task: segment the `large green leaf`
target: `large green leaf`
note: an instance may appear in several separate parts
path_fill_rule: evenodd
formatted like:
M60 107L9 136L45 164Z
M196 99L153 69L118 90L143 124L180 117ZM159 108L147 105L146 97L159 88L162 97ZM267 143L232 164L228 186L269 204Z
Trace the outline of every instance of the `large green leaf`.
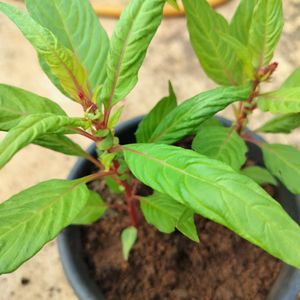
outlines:
M77 55L80 61L87 71L90 85L94 89L100 84L104 82L106 76L105 67L106 60L109 47L109 40L107 35L88 0L74 0L70 1L50 0L26 0L26 6L31 16L39 23L50 30L66 48L68 48Z
M141 66L147 51L149 45L162 19L165 0L135 0L130 2L122 14L111 40L111 45L107 61L107 78L101 91L100 98L103 102L105 106L109 107L121 100L127 95L136 84L138 76L138 72Z
M264 249L274 256L295 267L300 268L300 227L288 215L281 206L260 187L249 178L239 174L222 162L208 158L193 151L167 145L147 144L133 144L124 146L125 159L130 169L138 179L155 190L168 195L183 204L191 208L194 212L223 225L234 231L244 238Z
M230 31L231 35L237 39L242 43L247 46L249 41L249 33L252 22L253 14L256 5L259 0L241 0L239 5L230 23Z
M93 223L101 218L108 208L106 204L98 193L91 191L88 199L84 207L71 223L73 224L88 225Z
M59 83L58 88L62 88L64 93L68 94L73 99L76 101L81 102L83 97L89 97L90 95L87 82L87 75L85 70L78 60L74 53L59 43L53 33L39 24L29 16L18 10L14 7L4 3L0 3L0 10L4 13L17 25L24 35L31 43L52 74L57 79L52 83L56 84ZM52 76L49 76L52 80Z
M250 46L253 58L253 63L256 68L268 65L273 56L273 54L282 31L284 22L282 8L282 0L257 0L257 4L254 11L250 28L249 39L249 46ZM248 1L252 3L252 0Z
M264 144L262 148L264 160L266 166L269 171L275 176L282 181L285 186L293 193L300 194L300 151L292 146L279 144Z
M165 97L158 102L155 106L143 119L139 124L138 128L135 134L138 142L141 143L147 142L163 118L177 106L176 96L172 86L169 82L169 96Z
M74 142L63 134L49 134L40 137L32 142L35 144L67 155L86 157L88 155L78 144Z
M219 111L223 110L225 107L234 102L248 98L250 91L250 86L244 87L222 87L199 94L185 101L169 113L160 123L150 138L150 142L170 144L175 142L188 135L195 132L203 122L209 119Z
M81 211L89 197L89 191L85 184L81 184L80 181L51 180L37 185L21 192L0 205L0 274L12 272L23 263L35 254L49 241L56 237L62 229L72 223L73 219Z
M65 116L59 116L51 114L34 114L36 115L31 115L25 118L16 126L9 131L3 140L0 144L0 168L2 167L21 149L32 142L48 133L55 134L60 133L64 133L66 129L64 126L77 127L85 124L81 119L74 118L70 118Z
M253 180L260 185L267 184L277 185L277 180L265 169L261 167L257 166L252 166L244 168L241 172L242 174L247 176Z
M257 98L257 102L259 107L262 111L266 111L274 113L295 113L300 112L300 87L296 88L282 88L276 91L263 94Z
M0 131L7 131L15 126L26 116L31 114L48 113L52 113L58 115L66 116L66 114L59 106L59 105L46 98L37 95L19 88L3 84L0 84Z
M241 167L246 161L247 146L243 140L232 128L216 127L206 127L199 131L193 141L192 145L192 149L199 153L207 156L211 158L216 159L228 164L235 170L240 170Z
M300 126L300 113L290 113L292 114L288 114L275 117L264 124L257 130L261 132L272 133L289 133Z
M141 208L144 215L148 223L153 225L160 231L164 233L170 233L174 232L176 228L189 238L198 242L199 240L195 226L194 219L194 213L183 205L169 196L161 193L156 192L152 195L147 197L141 197Z
M229 26L225 18L213 10L206 0L182 0L185 8L188 28L192 45L203 68L207 75L216 82L223 85L233 85L240 84L243 79L243 64L241 63L239 58L228 43L220 37L220 35L229 33Z

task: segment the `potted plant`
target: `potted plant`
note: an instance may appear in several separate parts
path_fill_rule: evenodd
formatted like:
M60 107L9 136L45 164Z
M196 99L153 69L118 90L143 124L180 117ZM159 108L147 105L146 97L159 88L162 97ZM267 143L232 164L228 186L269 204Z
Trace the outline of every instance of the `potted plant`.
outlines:
M230 24L220 15L213 11L205 0L184 0L191 42L206 74L221 86L212 90L198 94L177 106L173 85L169 84L169 95L161 100L139 124L137 120L115 130L122 111L117 105L136 84L139 70L150 42L161 21L165 0L132 0L123 13L110 41L87 1L51 1L25 0L29 15L1 2L0 10L13 20L37 51L42 68L59 90L84 108L83 117L71 118L54 102L15 87L0 85L0 129L8 132L0 144L0 167L4 166L20 149L32 143L70 155L80 156L90 163L82 163L71 180L52 180L40 183L17 194L0 205L0 274L12 272L71 224L94 225L67 230L61 238L61 249L74 251L72 260L77 259L80 266L85 264L75 249L84 248L87 262L82 270L83 274L93 259L100 264L93 267L95 282L103 275L109 274L105 297L109 299L167 299L210 299L260 299L267 295L282 265L265 252L295 268L284 268L290 275L279 275L290 286L271 291L271 299L280 298L283 290L285 299L294 299L298 292L297 288L300 264L300 227L270 194L292 207L292 215L299 220L296 198L281 187L275 188L279 179L293 195L299 193L300 152L292 146L266 143L246 128L252 113L257 108L279 115L258 129L259 132L290 132L300 125L299 76L298 68L277 91L263 92L262 88L277 69L277 62L270 62L283 25L281 0L242 0ZM226 279L233 265L222 270L221 265L235 251L248 255L239 263L240 257L231 257L241 268L228 286L242 286L251 278L257 277L259 281L254 288L231 293L226 285L221 284L218 272ZM69 134L80 134L95 142L94 151L86 152L68 138ZM222 124L212 117L229 105L233 106L236 118L232 123ZM208 285L212 263L215 273L214 292L200 294L205 287L195 287L195 283ZM87 294L80 294L82 299L100 299L98 288L92 283ZM88 274L83 280L80 273L74 273L73 284L91 281ZM146 289L132 292L128 287L140 287L143 278L147 278ZM118 291L120 282L125 281L121 271L127 273L125 287ZM159 264L165 273L163 277L156 277ZM150 268L137 270L130 268L137 265ZM184 280L178 277L179 269L185 274ZM259 149L263 152L262 160L255 153ZM76 236L71 240L66 236L66 232ZM117 261L118 269L108 264ZM243 272L251 265L252 273ZM171 235L161 235L152 225L160 231ZM86 243L78 248L78 240ZM202 241L199 247L198 229ZM202 268L200 277L195 272ZM198 216L196 229L194 215ZM72 264L71 270L79 269ZM160 254L165 260L158 260ZM141 274L136 282L136 274ZM120 260L122 251L124 260Z

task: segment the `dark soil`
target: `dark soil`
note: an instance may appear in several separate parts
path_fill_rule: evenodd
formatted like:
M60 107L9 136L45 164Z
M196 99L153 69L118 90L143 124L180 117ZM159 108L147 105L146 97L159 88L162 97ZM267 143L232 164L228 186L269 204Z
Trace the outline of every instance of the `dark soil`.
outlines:
M125 262L122 257L120 237L120 232L131 223L125 214L114 212L110 212L97 223L83 229L83 236L84 254L92 275L101 288L107 300L181 300L185 299L214 300L254 300L265 299L270 289L278 275L282 265L280 262L259 248L252 245L224 227L203 218L197 217L196 222L201 243L197 244L189 240L177 232L170 235L160 233L152 226L146 224L139 226L138 240L130 254L129 263ZM103 191L103 185L98 183L93 189ZM109 202L115 202L114 196L109 195ZM103 197L108 196L105 190ZM273 194L272 188L268 187Z

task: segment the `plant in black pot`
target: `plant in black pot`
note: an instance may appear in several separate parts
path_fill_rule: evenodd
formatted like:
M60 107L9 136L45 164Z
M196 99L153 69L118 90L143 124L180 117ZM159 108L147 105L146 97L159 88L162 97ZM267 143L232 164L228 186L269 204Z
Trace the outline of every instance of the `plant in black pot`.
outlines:
M300 74L298 68L277 91L262 92L263 85L269 81L278 67L277 62L272 62L273 52L283 27L282 4L280 0L242 0L230 24L211 9L206 0L184 0L191 41L202 66L208 76L221 86L215 89L198 94L178 105L173 87L169 83L169 95L162 99L140 123L136 120L116 129L122 110L117 104L130 92L137 82L138 73L150 42L161 21L165 0L132 0L120 18L110 41L87 1L25 0L29 15L1 2L0 10L13 20L37 51L42 68L59 90L84 108L82 117L71 118L54 102L15 87L0 85L0 129L8 132L0 144L0 167L4 166L20 149L32 143L70 155L81 156L85 161L80 162L70 180L52 180L40 183L17 194L0 205L0 274L12 272L71 224L86 225L67 229L60 242L66 269L79 296L83 299L100 299L100 289L107 299L265 299L268 294L271 299L292 299L296 298L300 263L300 227L275 198L286 204L295 219L298 215L295 194L299 194L300 152L292 146L266 143L246 128L254 109L279 114L257 130L274 133L282 132L289 133L300 125ZM84 151L66 135L79 134L93 141L95 146L90 152ZM214 119L214 115L229 105L233 107L235 119L232 123ZM282 267L280 260L294 268L284 267L280 276L286 287L272 287ZM287 192L278 182L279 179L291 193ZM68 264L77 260L78 266Z

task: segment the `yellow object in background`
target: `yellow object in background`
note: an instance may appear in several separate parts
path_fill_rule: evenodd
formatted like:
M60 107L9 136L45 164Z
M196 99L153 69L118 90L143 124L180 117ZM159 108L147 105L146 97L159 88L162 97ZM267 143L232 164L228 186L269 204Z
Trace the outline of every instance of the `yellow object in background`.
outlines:
M123 10L125 5L120 4L114 5L112 5L100 4L101 1L94 1L92 0L91 2L97 14L97 15L105 17L111 17L118 18ZM166 5L164 11L164 15L165 17L169 17L184 16L184 9L182 4L180 3L179 5L180 9L179 11L174 8L170 5ZM229 1L227 0L208 0L211 6L216 7Z

